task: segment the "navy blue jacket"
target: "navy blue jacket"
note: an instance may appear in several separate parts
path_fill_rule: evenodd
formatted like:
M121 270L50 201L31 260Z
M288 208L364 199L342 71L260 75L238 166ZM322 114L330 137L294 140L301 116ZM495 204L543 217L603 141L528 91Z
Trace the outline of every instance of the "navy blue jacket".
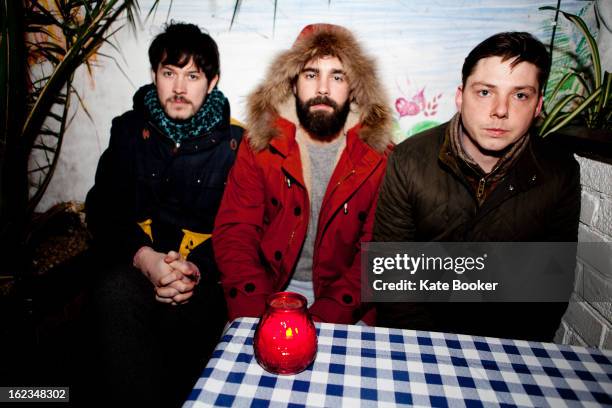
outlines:
M184 235L184 229L203 234L211 234L228 173L234 162L243 131L241 127L230 124L230 106L226 103L223 120L215 129L177 145L158 128L149 117L144 105L144 94L154 85L146 85L135 94L133 110L127 112L113 120L109 145L100 158L93 187L88 193L86 203L87 224L93 236L94 248L108 260L120 262L131 262L133 255L142 245L147 245L159 252L178 251ZM188 259L199 266L203 279L219 280L210 238L190 251ZM138 224L150 219L150 235Z

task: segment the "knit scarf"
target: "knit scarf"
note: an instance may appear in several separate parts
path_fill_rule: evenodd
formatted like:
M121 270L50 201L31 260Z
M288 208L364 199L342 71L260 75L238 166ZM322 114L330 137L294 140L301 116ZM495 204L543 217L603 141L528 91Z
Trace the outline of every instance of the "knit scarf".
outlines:
M506 153L502 156L489 174L485 173L482 169L465 150L462 145L460 140L460 136L463 131L460 115L458 112L451 120L450 125L450 137L451 149L455 155L470 165L470 168L477 169L481 176L486 176L489 181L496 181L504 177L510 168L512 168L527 145L530 138L529 132L514 143Z
M166 115L159 101L155 86L150 89L145 95L144 102L150 116L156 125L162 129L165 134L177 144L188 139L200 136L216 127L223 120L223 112L227 99L223 94L216 86L207 97L205 102L194 116L184 121L177 121L173 120Z
M460 113L457 113L450 121L447 134L444 143L443 150L451 152L453 157L457 158L457 164L464 163L462 172L475 191L477 191L480 180L484 178L486 181L485 188L481 197L476 197L480 206L485 200L498 184L507 174L517 161L522 153L526 148L530 139L530 134L528 133L513 144L510 148L498 162L491 172L487 174L469 155L462 146L460 138L463 131Z

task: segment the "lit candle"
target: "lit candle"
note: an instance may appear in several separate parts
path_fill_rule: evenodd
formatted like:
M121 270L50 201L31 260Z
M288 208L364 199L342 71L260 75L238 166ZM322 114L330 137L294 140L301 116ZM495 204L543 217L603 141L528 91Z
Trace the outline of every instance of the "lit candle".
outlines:
M277 374L295 374L301 372L313 362L317 351L317 336L313 321L307 310L307 300L300 294L289 292L280 292L272 295L268 298L266 312L262 317L256 330L254 340L254 346L255 356L258 362L265 370Z

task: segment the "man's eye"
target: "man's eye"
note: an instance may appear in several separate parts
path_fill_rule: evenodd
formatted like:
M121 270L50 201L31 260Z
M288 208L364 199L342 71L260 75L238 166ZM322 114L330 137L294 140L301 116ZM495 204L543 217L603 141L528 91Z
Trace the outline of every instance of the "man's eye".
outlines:
M162 74L165 77L170 77L174 74L170 71L163 71Z
M199 75L195 74L190 74L189 77L191 80L195 80L199 79Z
M342 82L344 79L345 78L341 75L336 75L335 77L334 75L334 80L340 82Z
M516 98L520 100L525 100L529 98L529 95L527 93L519 92L516 94Z
M304 74L305 78L310 79L314 79L316 76L316 74L311 72L308 72Z
M490 94L489 90L483 89L484 90L480 90L476 93L480 96L489 96Z

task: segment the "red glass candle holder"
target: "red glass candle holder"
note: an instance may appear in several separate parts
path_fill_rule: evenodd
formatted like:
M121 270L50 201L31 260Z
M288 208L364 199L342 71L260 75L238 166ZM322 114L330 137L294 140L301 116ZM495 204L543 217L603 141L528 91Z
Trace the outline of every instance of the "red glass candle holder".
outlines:
M296 374L307 368L314 360L317 350L317 339L316 330L312 319L307 310L307 302L303 295L291 292L279 292L268 297L266 310L259 323L255 332L253 345L256 359L265 370L277 374Z

